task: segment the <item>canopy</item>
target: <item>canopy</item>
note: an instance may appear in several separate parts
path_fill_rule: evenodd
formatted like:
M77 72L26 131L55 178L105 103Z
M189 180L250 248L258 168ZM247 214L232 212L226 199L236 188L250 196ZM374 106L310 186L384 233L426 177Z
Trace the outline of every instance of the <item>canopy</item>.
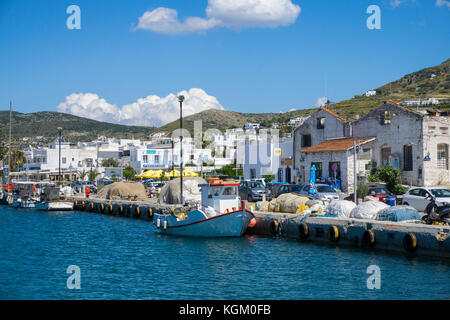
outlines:
M183 177L197 177L200 176L196 173L192 171L188 170L183 170ZM180 171L178 170L174 170L172 171L166 172L166 177L180 177Z

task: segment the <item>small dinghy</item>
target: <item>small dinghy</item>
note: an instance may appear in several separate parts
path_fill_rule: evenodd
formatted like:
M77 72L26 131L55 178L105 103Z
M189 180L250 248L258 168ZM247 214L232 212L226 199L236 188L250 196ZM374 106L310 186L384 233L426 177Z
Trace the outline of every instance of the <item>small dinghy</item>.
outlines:
M238 190L239 182L234 181L230 182L215 181L212 183L204 184L200 184L201 192L201 204L195 209L191 209L187 214L181 213L177 215L173 214L158 213L154 213L153 221L158 230L162 233L177 235L204 237L238 237L243 235L249 225L253 227L256 222L254 215L241 204L238 195Z

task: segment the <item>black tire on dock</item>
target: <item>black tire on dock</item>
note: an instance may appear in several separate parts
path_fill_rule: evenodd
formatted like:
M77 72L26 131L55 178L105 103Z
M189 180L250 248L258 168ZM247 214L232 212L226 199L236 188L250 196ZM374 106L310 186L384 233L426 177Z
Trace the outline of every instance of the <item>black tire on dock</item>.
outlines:
M328 230L328 237L330 241L334 242L338 242L340 236L339 234L339 230L337 226L331 226Z
M152 208L148 208L148 218L151 219L152 219L153 215Z
M111 213L111 215L114 211L113 205L111 204L110 203L108 207L109 213Z
M89 209L90 207L90 211L94 211L95 209L95 203L94 202L90 202Z
M300 239L305 240L309 237L309 228L307 224L308 223L301 223L298 228L299 234Z
M81 210L85 210L86 205L85 201L82 201Z
M414 233L409 233L405 235L403 239L403 246L407 252L415 252L418 248L418 242L416 237Z
M375 245L376 239L375 234L373 230L369 229L370 230L365 230L362 236L362 246L365 247L372 247Z
M105 207L104 203L101 203L99 207L100 212L103 213L104 213L105 209Z
M279 222L276 220L272 220L270 224L270 233L273 235L277 235L279 232Z
M78 202L78 200L75 200L74 203L74 210L77 210L79 205Z
M124 211L124 209L123 205L120 205L118 209L119 215L123 215Z

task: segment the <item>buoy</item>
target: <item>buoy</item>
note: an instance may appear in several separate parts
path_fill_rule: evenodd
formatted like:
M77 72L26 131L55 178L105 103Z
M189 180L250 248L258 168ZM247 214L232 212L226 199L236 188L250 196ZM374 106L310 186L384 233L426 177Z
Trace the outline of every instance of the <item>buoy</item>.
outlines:
M418 246L418 242L416 237L414 233L409 233L405 235L403 239L403 245L406 251L407 250L409 252L414 252L417 250Z
M249 220L248 228L254 228L256 224L256 222L257 222L255 218L253 218L255 217L251 218L250 222Z
M339 229L335 226L331 226L328 231L328 238L333 242L337 242L339 239Z
M276 220L272 220L272 222L270 224L270 231L272 235L277 235L279 231L279 222Z
M165 230L166 228L167 230L167 220L164 220L163 226Z
M370 229L369 230L365 230L362 236L362 246L365 247L373 247L375 243L376 240L374 231Z
M309 236L309 228L307 224L305 223L301 223L298 228L300 238L303 240L306 240Z
M160 228L161 224L161 221L159 217L157 220L157 228Z

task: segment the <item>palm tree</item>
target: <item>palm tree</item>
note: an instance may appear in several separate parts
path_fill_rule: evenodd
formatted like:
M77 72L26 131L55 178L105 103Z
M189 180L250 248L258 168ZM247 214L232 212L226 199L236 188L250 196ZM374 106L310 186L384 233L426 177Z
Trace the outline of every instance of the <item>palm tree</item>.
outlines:
M95 170L92 170L92 168L89 172L89 181L93 182L95 181L97 176L101 174Z
M86 177L88 173L88 172L83 169L82 171L77 171L77 172L79 179L83 181Z
M15 150L11 151L11 157L10 172L14 172L18 171L21 166L26 163L26 159L24 154L22 151L18 150Z

